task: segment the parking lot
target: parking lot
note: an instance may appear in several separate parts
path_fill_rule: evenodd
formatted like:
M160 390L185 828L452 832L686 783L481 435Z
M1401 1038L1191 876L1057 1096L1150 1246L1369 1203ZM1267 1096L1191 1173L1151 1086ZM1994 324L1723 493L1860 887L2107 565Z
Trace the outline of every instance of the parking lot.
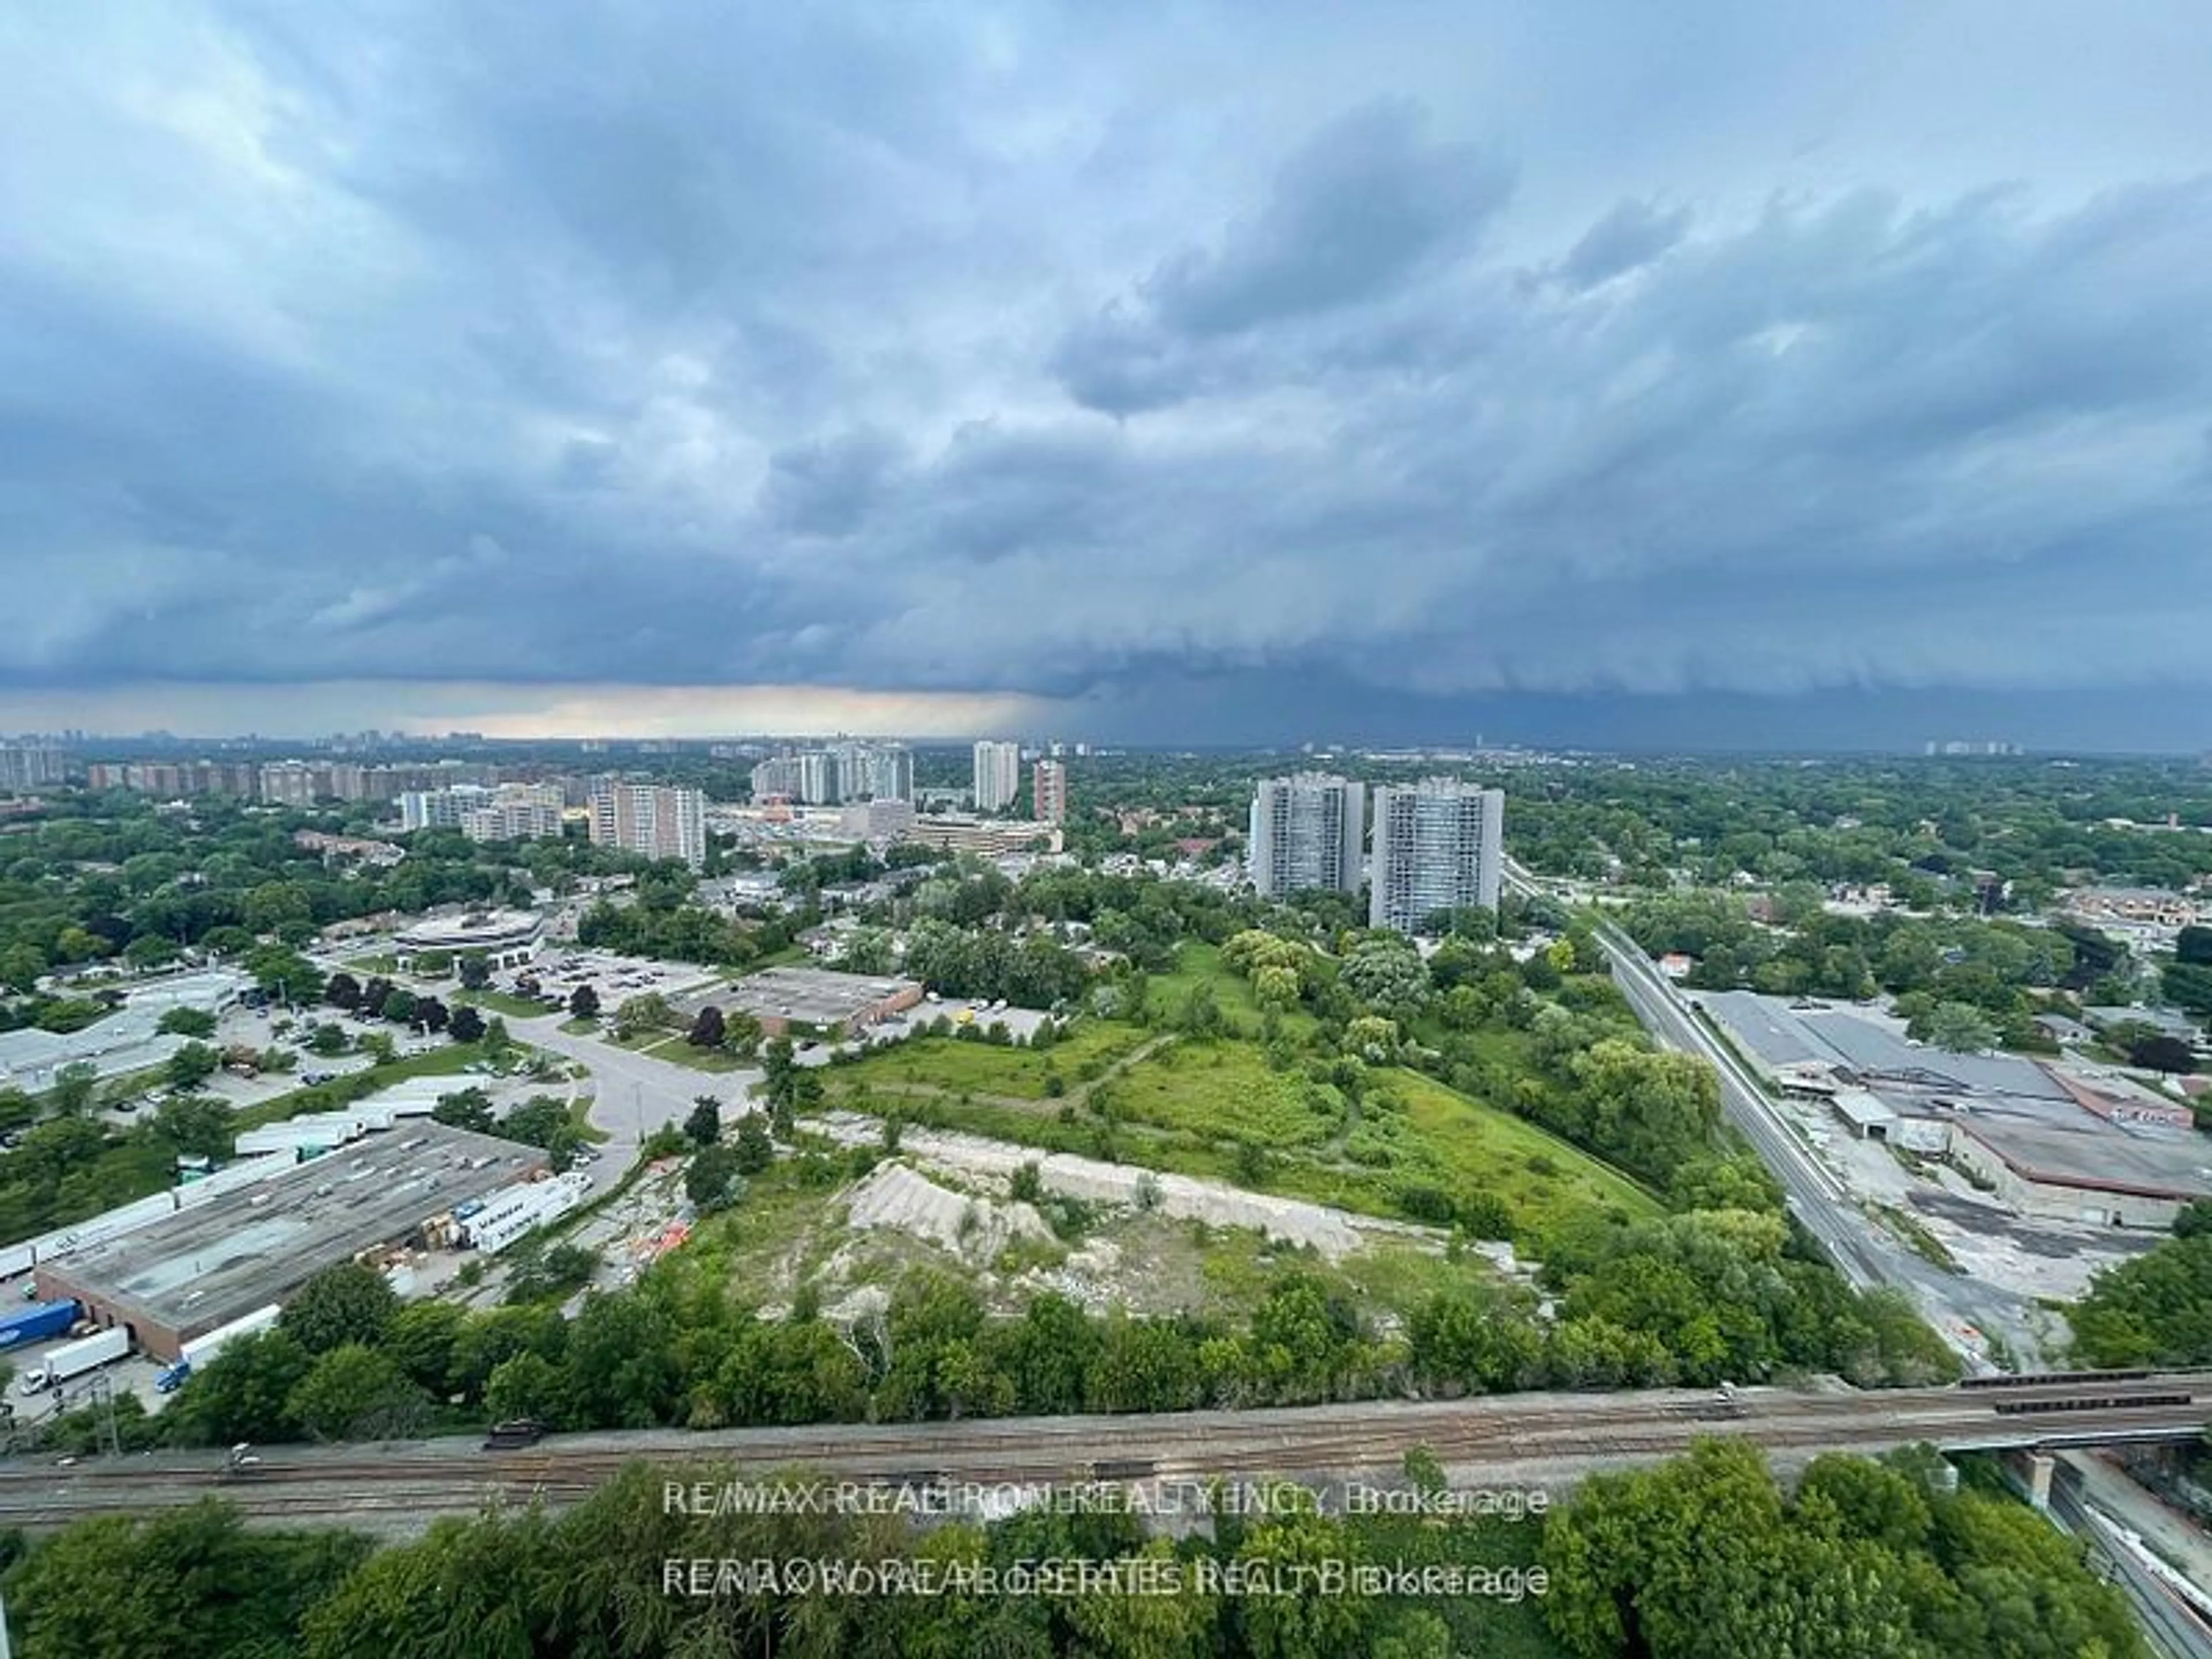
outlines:
M603 1012L611 1013L629 998L653 994L670 998L690 988L715 982L718 977L712 970L696 965L626 957L586 950L543 953L524 973L536 979L550 1011L552 998L563 1005L577 988L588 984L598 996ZM495 988L514 994L517 975L503 975L495 981Z
M117 1396L134 1395L149 1413L159 1410L169 1399L154 1387L161 1363L137 1352L46 1389L26 1395L21 1382L56 1349L73 1340L64 1336L1 1350L0 1359L12 1372L5 1386L4 1404L9 1425L25 1429L44 1419L99 1401L103 1387ZM0 1281L0 1304L11 1311L30 1301L31 1277L25 1273Z

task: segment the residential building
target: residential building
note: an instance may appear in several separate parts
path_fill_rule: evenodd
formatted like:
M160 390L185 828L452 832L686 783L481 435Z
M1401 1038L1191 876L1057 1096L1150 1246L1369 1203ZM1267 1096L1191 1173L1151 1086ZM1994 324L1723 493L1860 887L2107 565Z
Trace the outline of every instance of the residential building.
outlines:
M1018 796L1020 782L1020 746L1018 743L985 740L975 744L973 752L973 802L978 812L1000 811L1012 805Z
M799 757L795 756L778 756L760 762L752 768L750 775L751 794L756 802L771 796L790 799L803 799L801 793L802 775Z
M836 805L849 801L878 799L910 800L913 796L913 757L904 745L841 742L828 746L765 758L751 769L751 792L756 801L776 795L805 805Z
M1502 878L1504 793L1449 778L1433 778L1412 786L1382 786L1375 791L1370 925L1410 934L1424 930L1438 913L1474 906L1496 908Z
M26 793L42 787L63 783L65 778L66 757L62 750L38 744L0 744L0 792Z
M490 792L477 786L458 787L402 792L397 799L402 830L410 832L428 829L459 828L464 815L489 802Z
M809 750L798 757L799 782L797 799L809 805L836 805L842 799L842 775L836 756L826 750Z
M1261 781L1256 787L1249 823L1249 872L1261 896L1279 899L1293 891L1318 889L1352 892L1359 888L1364 829L1364 788L1361 783L1331 775L1304 773Z
M1064 823L1066 817L1067 789L1066 768L1062 761L1046 759L1036 763L1033 774L1033 815L1038 821L1055 824Z
M858 798L908 802L914 799L914 763L912 752L902 744L848 745L844 751L842 795L847 801Z
M563 834L564 790L559 784L504 785L493 791L489 799L460 815L459 827L471 842L482 842L522 840L557 839Z
M2144 888L2094 887L2075 890L2061 896L2061 909L2071 918L2093 924L2124 923L2173 930L2198 923L2203 915L2198 903L2185 894L2162 889Z
M594 843L614 846L654 859L680 859L696 870L704 866L706 850L704 795L699 790L638 783L604 783L593 794L591 804L591 837Z

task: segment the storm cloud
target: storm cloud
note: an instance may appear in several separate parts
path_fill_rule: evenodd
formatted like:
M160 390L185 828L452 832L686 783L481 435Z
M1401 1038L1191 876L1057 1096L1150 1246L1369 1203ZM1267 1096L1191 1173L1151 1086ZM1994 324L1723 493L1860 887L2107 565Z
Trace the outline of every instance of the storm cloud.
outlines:
M2206 684L2201 623L2212 602L2212 131L2188 74L2212 27L2183 4L2130 9L2132 21L2027 17L1989 45L1984 5L1887 6L1783 31L1713 1L1534 36L1517 9L1193 7L1156 21L1045 6L612 8L392 3L355 9L223 3L15 10L0 32L0 687L42 695L144 681L803 686L1157 705L1161 686L1320 685L1396 710L1486 694L2009 693Z

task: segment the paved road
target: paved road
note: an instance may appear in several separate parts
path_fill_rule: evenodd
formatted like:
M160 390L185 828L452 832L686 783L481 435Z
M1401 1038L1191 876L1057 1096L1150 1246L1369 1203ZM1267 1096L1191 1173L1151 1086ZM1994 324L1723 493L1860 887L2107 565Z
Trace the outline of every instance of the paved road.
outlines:
M173 1453L106 1460L0 1463L0 1526L52 1527L94 1515L184 1505L218 1491L261 1521L418 1530L439 1515L474 1513L486 1501L571 1503L640 1460L692 1479L702 1466L896 1481L928 1478L979 1483L1070 1481L1110 1468L1110 1478L1186 1484L1216 1479L1395 1477L1409 1449L1428 1447L1462 1487L1563 1486L1593 1471L1662 1461L1708 1435L1747 1438L1790 1464L1826 1449L1872 1453L1923 1441L1948 1449L2196 1437L2212 1403L2212 1374L2128 1381L2096 1380L1995 1389L1833 1390L1747 1389L1729 1403L1701 1390L1493 1396L1455 1402L1394 1402L1231 1412L554 1437L526 1452L485 1454L473 1437L364 1447L273 1447L244 1479L218 1480L218 1453Z
M699 1095L712 1094L731 1106L743 1102L763 1075L757 1069L708 1073L623 1048L599 1036L563 1031L560 1028L566 1016L556 1014L539 1018L508 1020L508 1030L517 1039L584 1063L590 1068L597 1086L589 1121L611 1136L592 1169L595 1192L615 1184L635 1161L643 1140L661 1127L683 1124Z
M1903 1291L1929 1316L1949 1341L1973 1352L1960 1333L1970 1330L2000 1337L2021 1368L2033 1369L2053 1362L2043 1351L2033 1302L1981 1281L1948 1272L1908 1249L1866 1217L1845 1186L1774 1109L1763 1088L1733 1052L1700 1024L1684 1000L1632 939L1611 924L1601 923L1595 935L1613 966L1614 982L1645 1027L1662 1045L1707 1059L1719 1074L1723 1111L1782 1183L1791 1213L1821 1244L1844 1277L1860 1290L1887 1285ZM1508 880L1523 894L1539 890L1523 870L1508 861Z

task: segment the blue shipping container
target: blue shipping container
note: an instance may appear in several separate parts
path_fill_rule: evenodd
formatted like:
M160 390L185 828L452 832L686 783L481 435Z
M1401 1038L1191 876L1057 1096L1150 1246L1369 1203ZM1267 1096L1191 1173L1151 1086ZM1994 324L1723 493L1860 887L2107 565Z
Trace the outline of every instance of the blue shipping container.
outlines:
M65 1334L77 1318L77 1305L74 1301L65 1300L35 1304L0 1319L0 1350Z

